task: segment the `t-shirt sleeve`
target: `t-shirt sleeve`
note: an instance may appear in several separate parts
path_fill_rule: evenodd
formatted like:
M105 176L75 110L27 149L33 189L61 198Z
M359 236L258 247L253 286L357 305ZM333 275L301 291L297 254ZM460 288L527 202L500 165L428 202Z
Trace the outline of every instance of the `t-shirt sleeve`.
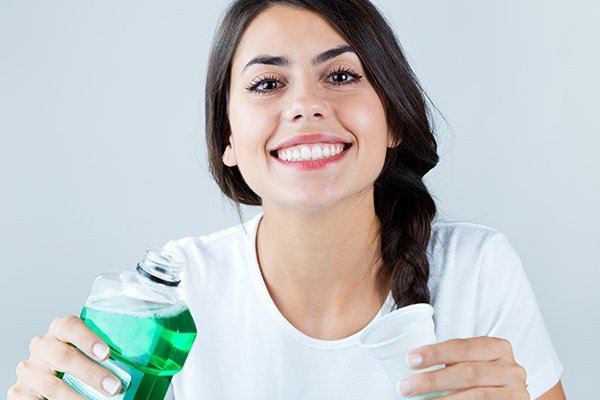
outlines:
M172 384L170 384L167 392L165 396L164 400L176 400L175 398Z
M491 238L483 259L479 276L475 329L477 336L489 336L507 339L511 343L516 362L526 369L528 389L531 399L536 399L552 388L560 379L563 367L555 351L541 314L539 306L524 270L520 258L504 234L496 232Z
M171 254L176 262L180 263L181 266L180 275L181 284L176 287L176 290L183 299L187 301L186 290L188 285L189 275L189 260L186 252L184 246L182 246L182 241L185 241L187 238L176 240L169 240L162 245L162 250L167 252Z
M175 257L175 260L183 265L187 264L187 258L185 252L178 242L178 241L174 240L170 240L162 245L162 249L170 253Z

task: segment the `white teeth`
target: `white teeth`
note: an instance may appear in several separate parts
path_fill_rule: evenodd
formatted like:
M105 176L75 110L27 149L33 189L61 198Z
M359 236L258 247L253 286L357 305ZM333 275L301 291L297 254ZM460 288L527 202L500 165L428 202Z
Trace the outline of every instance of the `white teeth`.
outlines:
M300 151L297 149L293 149L293 160L298 160L300 157Z
M311 155L312 159L317 159L321 157L321 147L319 146L313 146L311 150Z
M302 146L301 149L301 155L302 159L307 159L312 158L311 153L311 149L307 146Z
M344 148L344 144L316 144L314 145L302 145L298 147L281 150L277 151L277 156L281 159L288 161L310 160L314 160L323 158L332 157L342 152Z

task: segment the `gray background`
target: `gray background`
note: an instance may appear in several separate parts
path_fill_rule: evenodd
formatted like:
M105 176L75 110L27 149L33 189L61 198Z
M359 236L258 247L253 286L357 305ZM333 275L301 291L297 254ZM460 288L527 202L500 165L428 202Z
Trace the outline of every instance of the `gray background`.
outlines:
M188 235L202 235L237 223L236 216L208 176L203 139L203 91L209 43L226 2L174 1L48 1L0 0L0 228L2 316L0 387L4 391L14 383L16 363L28 356L27 346L32 336L44 333L54 316L78 313L94 276L107 269L132 267L149 245ZM425 179L445 218L481 223L503 231L521 256L565 372L562 379L570 399L590 398L597 371L600 304L597 257L600 193L597 174L600 162L595 156L600 143L597 119L600 60L600 3L592 1L411 1L375 1L395 28L411 64L431 98L450 122L438 125L441 162ZM246 208L248 218L258 210Z

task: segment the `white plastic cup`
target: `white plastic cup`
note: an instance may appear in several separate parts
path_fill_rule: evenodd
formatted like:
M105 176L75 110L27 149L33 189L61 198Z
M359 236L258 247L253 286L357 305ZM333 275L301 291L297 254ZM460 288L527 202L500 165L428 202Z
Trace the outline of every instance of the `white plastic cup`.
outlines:
M413 375L445 368L444 364L437 365L418 370L410 369L406 362L406 357L408 353L422 346L438 342L434 331L433 314L433 307L425 303L419 303L400 308L384 316L367 329L359 338L359 347L366 348L378 362L395 388L400 381ZM442 396L445 392L438 392L406 398L398 392L401 399L416 400L436 398Z

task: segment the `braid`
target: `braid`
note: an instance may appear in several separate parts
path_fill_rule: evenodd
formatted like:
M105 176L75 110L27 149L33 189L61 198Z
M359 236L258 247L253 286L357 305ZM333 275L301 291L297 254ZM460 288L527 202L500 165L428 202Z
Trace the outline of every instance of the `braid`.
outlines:
M396 157L396 149L388 150L390 158L389 167L385 168L375 184L375 210L381 222L381 258L382 264L377 274L377 282L380 293L387 293L391 289L393 298L398 308L415 303L430 303L430 295L428 286L429 272L429 263L426 251L431 233L431 224L436 214L436 205L419 175L401 163L402 156Z

